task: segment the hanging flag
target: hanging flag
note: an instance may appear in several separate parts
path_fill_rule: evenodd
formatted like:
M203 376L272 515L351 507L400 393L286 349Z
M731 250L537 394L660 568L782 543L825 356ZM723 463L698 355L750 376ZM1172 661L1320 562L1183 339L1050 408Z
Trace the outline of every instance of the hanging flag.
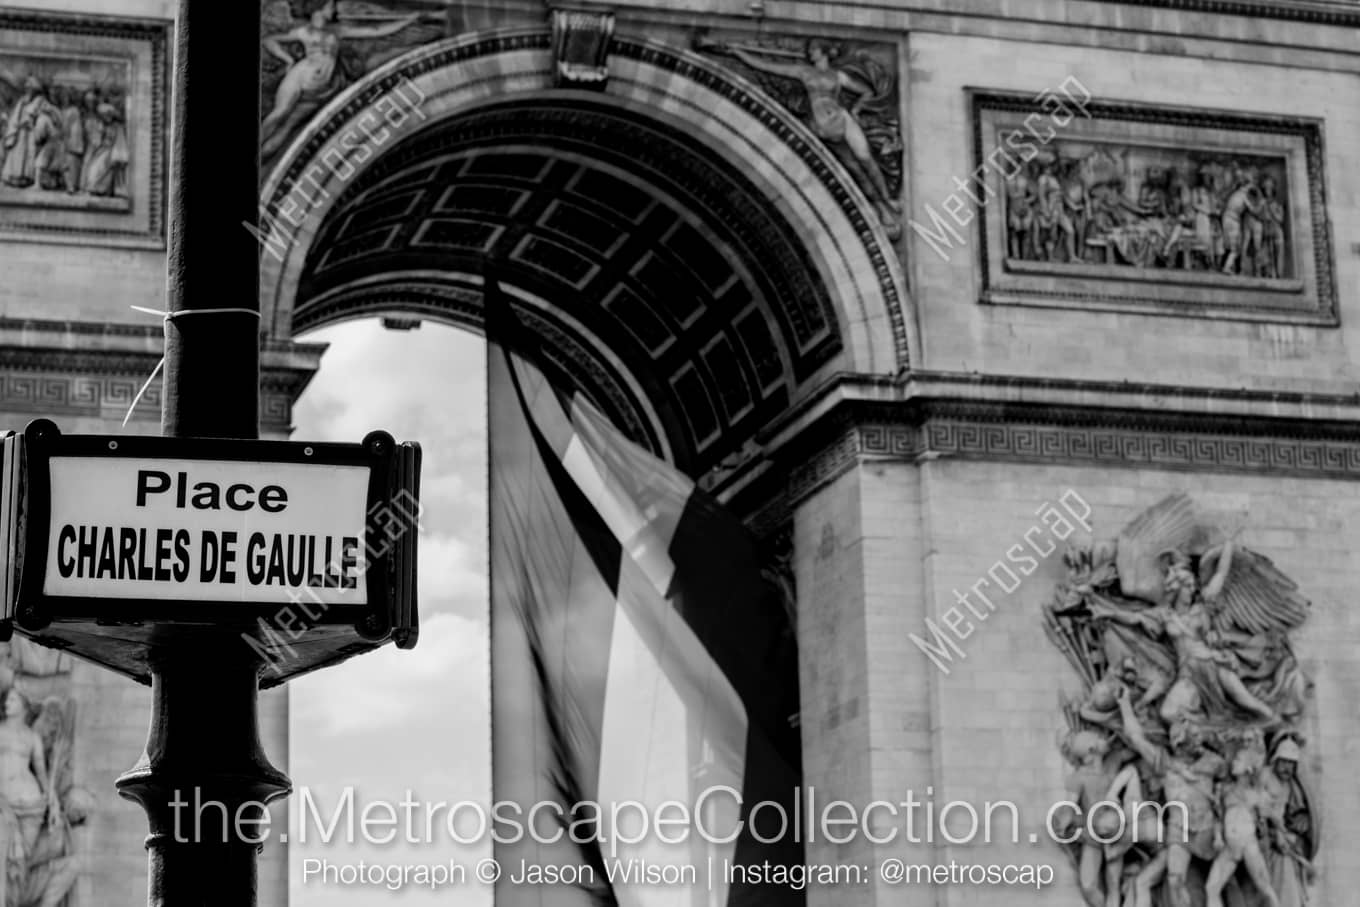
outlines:
M625 907L780 907L805 903L797 886L765 883L771 867L801 865L803 853L794 800L801 780L796 649L789 613L776 586L764 579L754 545L740 523L685 475L626 438L582 396L550 383L538 366L532 339L488 272L486 291L490 433L492 554L493 800L518 805L530 830L521 840L497 844L497 856L507 874L496 887L497 906L615 904ZM569 885L516 882L515 868L552 866L574 876ZM753 821L751 809L766 802Z

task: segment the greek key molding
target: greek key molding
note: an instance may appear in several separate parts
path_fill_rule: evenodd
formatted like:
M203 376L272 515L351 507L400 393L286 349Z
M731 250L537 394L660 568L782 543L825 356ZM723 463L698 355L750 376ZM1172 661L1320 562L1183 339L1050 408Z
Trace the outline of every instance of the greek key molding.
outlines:
M1009 461L1091 463L1204 471L1245 471L1319 478L1360 479L1360 431L1353 440L1292 437L1258 437L1206 432L1159 434L1115 426L1088 426L966 422L958 420L932 419L923 426L926 450L945 456Z
M734 496L732 502L758 534L768 532L786 522L797 505L857 465L873 461L921 462L943 459L1210 472L1232 472L1360 482L1360 424L1171 413L1136 413L1093 407L1044 407L933 400L881 404L848 403L836 408L768 458L765 471Z
M122 376L36 374L32 373L0 371L0 410L38 415L120 418L127 411L142 383L135 378ZM160 387L158 382L148 389L133 414L132 421L146 421L160 417Z
M59 420L65 418L99 418L121 423L155 364L154 356L143 376L98 374L60 374L10 370L0 367L0 412L50 417ZM287 434L292 430L292 408L306 381L289 372L274 374L266 373L262 379L260 402L260 421L262 433ZM141 424L160 422L162 387L159 377L148 385L128 421ZM17 431L22 425L10 425Z
M1291 0L1287 3L1276 0L1101 0L1106 4L1170 9L1194 13L1208 12L1260 19L1290 20L1351 28L1360 27L1360 10L1355 9L1354 5L1333 0L1318 0L1308 3Z

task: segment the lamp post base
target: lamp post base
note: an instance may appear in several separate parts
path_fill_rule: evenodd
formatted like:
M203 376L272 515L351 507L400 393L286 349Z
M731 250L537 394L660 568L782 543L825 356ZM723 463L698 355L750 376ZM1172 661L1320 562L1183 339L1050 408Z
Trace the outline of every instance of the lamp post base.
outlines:
M289 778L269 763L260 744L257 707L260 664L243 644L205 641L204 647L186 647L187 653L153 667L153 709L146 750L136 765L116 781L121 795L140 804L147 813L150 831L146 844L149 854L149 907L255 907L257 896L256 854L270 834L266 804L291 792Z

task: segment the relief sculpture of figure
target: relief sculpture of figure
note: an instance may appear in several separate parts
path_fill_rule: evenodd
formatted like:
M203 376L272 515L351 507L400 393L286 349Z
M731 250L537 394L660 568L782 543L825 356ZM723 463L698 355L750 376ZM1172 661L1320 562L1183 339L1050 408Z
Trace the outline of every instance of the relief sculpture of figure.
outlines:
M5 863L0 875L0 907L63 907L81 869L74 830L86 822L95 804L92 794L75 784L73 752L75 723L74 704L68 695L72 657L59 651L41 648L19 637L0 644L0 855ZM35 711L29 704L29 697L42 705Z
M0 139L0 145L5 153L3 165L0 169L0 180L10 187L25 188L42 184L58 156L61 122L61 113L47 98L42 85L36 77L30 76L24 80L24 94L13 106Z
M349 39L379 38L395 34L422 19L424 14L416 13L374 25L341 24L336 0L329 0L311 14L308 22L283 33L270 35L263 39L264 48L287 65L288 69L276 89L272 110L266 115L261 126L262 156L267 159L275 154L291 133L287 127L303 105L313 108L335 96L355 74L344 73L340 59L342 42ZM286 47L291 44L301 45L302 57L295 57Z
M1316 873L1311 860L1315 854L1311 810L1306 791L1298 775L1298 763L1301 757L1301 748L1292 736L1286 736L1275 744L1269 770L1262 774L1262 784L1268 795L1272 829L1274 833L1268 857L1272 887L1278 896L1280 907L1305 907L1308 903L1308 887Z
M80 106L81 92L75 89L67 89L61 105L64 159L62 163L62 179L63 187L68 194L75 194L81 190L80 178L87 149L83 115Z
M1201 271L1236 277L1278 280L1294 276L1289 257L1290 211L1282 187L1288 183L1288 165L1278 158L1189 149L1145 148L1069 141L1053 144L1021 162L1004 176L1006 255L1011 260L1158 270ZM1040 240L1025 242L1024 186L1030 187Z
M1184 806L1167 810L1162 840L1165 846L1146 866L1135 881L1136 907L1151 907L1151 891L1165 880L1170 907L1190 907L1192 900L1186 883L1192 857L1211 861L1216 855L1216 782L1224 767L1222 756L1206 746L1202 735L1193 725L1182 723L1173 728L1171 749L1156 746L1145 735L1126 690L1120 694L1119 705L1128 742L1154 772L1163 778L1166 802Z
M1272 278L1285 277L1284 255L1286 250L1285 227L1285 209L1278 195L1278 187L1274 178L1267 175L1262 181L1261 188L1264 199L1262 210L1263 227L1262 256L1260 271L1261 276Z
M1163 700L1161 718L1169 724L1189 715L1201 713L1207 708L1220 713L1227 702L1267 723L1275 718L1274 710L1251 692L1235 670L1236 659L1230 652L1210 644L1209 640L1221 640L1224 634L1215 630L1195 576L1190 570L1187 559L1177 551L1167 554L1166 590L1170 601L1169 605L1143 611L1125 610L1095 596L1091 605L1095 618L1107 618L1139 628L1152 637L1165 637L1173 646L1178 668L1176 680ZM1216 595L1231 563L1231 543L1227 543L1227 556L1219 558L1219 570L1204 595ZM1233 639L1243 639L1239 634L1233 634Z
M1073 770L1068 780L1068 794L1071 802L1076 804L1079 812L1071 817L1065 838L1075 835L1079 841L1078 874L1082 893L1088 907L1120 907L1118 893L1118 863L1106 862L1104 845L1086 833L1088 826L1102 837L1109 837L1109 831L1098 827L1099 815L1092 815L1093 808L1106 800L1116 774L1109 764L1110 743L1103 735L1087 729L1066 735L1061 747ZM1104 871L1105 888L1102 894L1102 870Z
M1260 783L1259 777L1264 767L1264 749L1259 733L1254 733L1240 744L1231 764L1231 778L1222 791L1222 841L1220 849L1213 862L1206 885L1205 907L1223 907L1223 890L1240 865L1244 865L1251 880L1268 907L1280 907L1280 902L1273 888L1257 829L1267 824L1269 796Z
M1173 494L1144 511L1113 538L1077 544L1063 556L1068 575L1044 610L1044 631L1077 673L1083 690L1061 695L1069 738L1080 739L1085 731L1110 740L1111 764L1121 765L1107 799L1161 803L1162 834L1153 846L1127 836L1105 847L1103 886L1098 890L1092 853L1077 870L1084 898L1091 905L1101 896L1111 906L1117 885L1125 907L1306 907L1319 844L1315 814L1298 771L1303 749L1302 725L1313 691L1294 654L1290 634L1307 620L1311 604L1270 560L1239 542L1240 528L1228 533L1198 510L1188 494Z
M0 698L0 852L6 861L0 907L57 907L75 882L77 871L74 858L66 855L67 824L44 737L28 723L28 703L15 687L9 687Z
M1026 175L1022 174L1006 183L1006 205L1009 249L1008 254L1015 259L1034 259L1036 220L1035 208L1037 199L1035 188Z
M1227 254L1222 267L1224 273L1238 273L1242 260L1250 256L1260 256L1263 233L1260 227L1260 219L1263 215L1264 201L1261 191L1248 173L1240 172L1237 177L1237 185L1225 203L1222 215L1223 234Z
M127 180L127 169L130 158L126 127L118 110L114 105L105 102L99 104L96 110L100 125L97 140L90 148L83 175L85 191L93 195L106 196L124 196L128 195Z
M1046 260L1061 260L1074 263L1077 259L1077 228L1070 213L1067 192L1055 174L1053 164L1049 162L1042 165L1038 181L1038 221L1040 232L1043 237L1043 250ZM1059 259L1055 253L1060 247L1064 255Z
M835 66L839 48L830 41L815 39L806 42L805 61L771 59L788 55L778 49L727 44L701 38L696 40L696 50L730 54L757 72L798 82L806 93L811 130L840 156L878 211L885 229L894 237L900 233L901 204L893 195L861 120L864 107L877 93L874 87L847 69ZM854 97L848 109L841 101L843 93Z
M1212 269L1221 258L1222 252L1222 241L1219 219L1220 212L1208 175L1200 171L1196 176L1196 183L1191 192L1191 208L1194 234L1196 241L1196 252L1202 256L1205 263Z

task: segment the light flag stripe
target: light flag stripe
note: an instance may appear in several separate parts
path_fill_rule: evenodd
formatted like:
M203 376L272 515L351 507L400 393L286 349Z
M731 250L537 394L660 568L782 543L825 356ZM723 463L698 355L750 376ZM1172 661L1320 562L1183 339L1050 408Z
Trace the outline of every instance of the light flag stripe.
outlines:
M576 393L565 404L540 371L512 352L509 356L531 413L562 412L563 418L537 418L536 423L545 440L559 456L572 479L591 502L619 543L642 567L661 595L667 596L675 570L668 551L677 523L694 485L680 473L662 474L654 464L620 456L608 457L618 449L617 433L606 417ZM640 472L649 481L645 492L654 499L659 493L673 506L670 520L663 519L663 509L653 505L644 512L635 505L643 489L629 477Z
M663 672L636 627L621 608L614 623L605 710L600 785L602 803L637 802L651 816L678 817L674 809L663 809L663 803L679 803L692 812L697 797L692 760L696 749L691 706ZM621 865L640 860L655 866L702 866L700 880L706 886L708 845L693 827L677 830L674 826L664 829L652 828L638 841L609 848ZM615 881L613 889L621 907L690 907L694 893L689 886L648 885L637 879ZM725 766L722 781L740 790L741 765ZM727 903L727 883L715 877L711 893L716 904ZM716 845L715 860L732 859L735 844ZM631 842L638 838L637 829L610 828L611 841L623 830Z
M675 566L667 552L678 521L658 521L659 507L652 505L649 520L634 500L635 483L627 480L628 474L604 452L619 448L602 414L576 396L571 400L571 437L567 439L562 419L540 418L535 421L550 446L559 453L564 469L621 545L624 554L606 680L598 789L601 803L639 801L653 812L663 802L674 801L692 808L700 792L693 783L700 754L706 756L705 787L726 786L742 790L748 722L740 696L668 597ZM539 373L513 353L509 355L531 407L536 403L560 413L560 401ZM665 886L619 884L612 886L623 907L668 907L678 892ZM645 841L619 846L619 857L649 858L654 865L678 865L674 855L665 860L665 847L650 833ZM694 484L672 480L663 484L673 513L681 513ZM719 847L718 859L732 860L736 843ZM608 839L615 842L620 831L633 838L627 829L608 829ZM678 736L674 746L665 745L666 735ZM646 478L659 478L654 468ZM661 485L648 486L653 495Z
M619 610L615 616L616 627L621 614L626 616L633 632L650 653L657 667L683 700L689 705L699 738L713 754L716 770L735 779L739 791L744 764L748 721L744 706L736 690L685 621L669 603L654 596L637 575L637 567L625 564L620 585ZM608 691L618 689L613 674L614 664L611 653L610 671L606 679L605 715L607 721L611 705Z
M677 471L659 469L649 455L640 458L635 450L618 442L617 433L607 418L579 395L572 398L570 415L577 445L588 456L590 465L611 500L626 502L627 518L621 518L617 527L609 523L609 515L601 513L626 550L643 569L663 596L670 595L675 568L669 551L686 504L695 489L694 483ZM645 485L636 481L635 476L645 478Z
M795 641L784 609L763 577L757 552L744 527L682 473L625 437L581 395L559 388L520 351L536 348L487 269L488 352L502 367L489 369L493 428L503 426L492 474L509 473L496 500L499 583L493 573L493 637L508 639L497 650L518 664L493 666L493 710L516 725L497 732L496 791L552 790L563 802L596 799L603 841L579 844L578 855L595 866L688 865L702 871L700 887L658 885L618 874L586 896L620 907L785 907L805 905L803 891L743 882L710 890L707 863L801 865L802 847L762 819L763 838L745 807L760 800L790 801L800 777L799 745L785 718L798 712ZM703 791L730 787L733 795L710 798L701 814L710 831L735 837L727 844L711 844L689 827L687 841L667 843L654 828L634 844L617 840L667 803L683 805L694 821ZM534 754L527 762L509 756L518 729L535 733ZM531 695L539 705L533 730L506 695ZM623 817L634 827L613 828L610 806L630 801L639 807ZM520 904L519 893L498 884L497 903ZM529 645L517 658L509 643L520 637ZM581 585L587 574L597 583L594 592ZM500 844L497 856L523 849ZM515 584L512 569L530 582ZM509 683L512 671L528 675Z
M624 551L639 565L658 594L664 597L668 593L675 568L667 552L670 539L659 539L657 531L632 501L617 493L617 484L610 481L601 468L603 464L588 451L578 435L574 435L563 456L563 464L569 474L595 506L601 517L619 541Z

